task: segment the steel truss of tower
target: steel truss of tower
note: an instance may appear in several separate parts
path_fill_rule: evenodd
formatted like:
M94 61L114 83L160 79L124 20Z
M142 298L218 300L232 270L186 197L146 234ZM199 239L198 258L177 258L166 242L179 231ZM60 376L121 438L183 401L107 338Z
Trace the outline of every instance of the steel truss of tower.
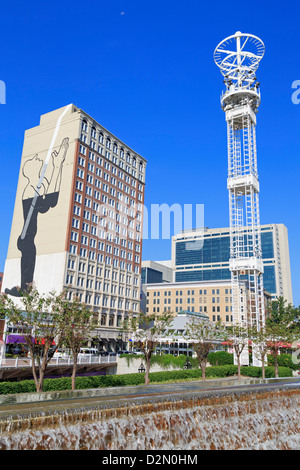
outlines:
M254 35L238 33L225 39L215 48L214 59L224 77L226 89L221 98L221 105L226 115L228 144L228 176L227 185L229 193L230 227L230 267L232 283L232 306L234 323L245 327L254 326L259 329L265 324L264 288L263 283L263 268L261 244L259 200L259 183L257 167L256 128L256 116L260 102L260 91L256 76L256 71L264 53L264 46L261 40ZM248 295L247 302L242 294L245 287Z

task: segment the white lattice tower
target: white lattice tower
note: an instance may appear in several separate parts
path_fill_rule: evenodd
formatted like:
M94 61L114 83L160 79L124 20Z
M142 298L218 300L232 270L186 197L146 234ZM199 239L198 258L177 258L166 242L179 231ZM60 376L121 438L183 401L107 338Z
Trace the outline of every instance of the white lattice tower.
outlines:
M228 142L228 179L227 183L229 194L230 222L230 266L232 281L232 306L234 322L244 326L256 326L259 330L265 321L263 277L263 267L261 245L259 206L259 184L257 166L256 133L256 116L260 102L260 90L255 74L265 49L262 41L254 35L238 33L225 39L215 48L214 59L225 78L226 89L221 98L221 105L226 115ZM241 294L242 288L246 284L248 288L247 306L244 298Z

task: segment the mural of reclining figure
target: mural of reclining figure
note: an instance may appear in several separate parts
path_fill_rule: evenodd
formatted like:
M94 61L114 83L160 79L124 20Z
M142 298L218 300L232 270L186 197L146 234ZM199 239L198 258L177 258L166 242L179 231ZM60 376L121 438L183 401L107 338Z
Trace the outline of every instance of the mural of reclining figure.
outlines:
M22 231L18 239L17 244L18 248L22 254L21 259L21 286L10 289L5 289L6 294L17 297L22 297L23 294L33 282L36 259L36 253L35 238L38 228L38 219L39 214L44 214L56 206L58 202L61 183L63 166L69 145L69 138L64 138L58 151L53 151L48 164L43 162L37 155L25 162L22 168L22 173L25 179L27 179L27 184L23 192L22 199L24 223Z

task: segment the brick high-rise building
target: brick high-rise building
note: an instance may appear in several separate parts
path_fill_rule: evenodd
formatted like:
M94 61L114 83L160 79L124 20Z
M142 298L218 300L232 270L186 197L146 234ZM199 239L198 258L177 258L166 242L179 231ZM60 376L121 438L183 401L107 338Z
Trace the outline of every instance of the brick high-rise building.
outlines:
M39 125L25 132L23 151L7 258L5 266L2 290L9 294L17 302L29 283L34 283L40 293L59 292L68 287L70 298L77 295L93 309L99 324L97 335L105 347L114 349L119 336L118 328L127 312L139 312L142 245L142 229L146 160L108 131L82 110L72 104L41 116Z

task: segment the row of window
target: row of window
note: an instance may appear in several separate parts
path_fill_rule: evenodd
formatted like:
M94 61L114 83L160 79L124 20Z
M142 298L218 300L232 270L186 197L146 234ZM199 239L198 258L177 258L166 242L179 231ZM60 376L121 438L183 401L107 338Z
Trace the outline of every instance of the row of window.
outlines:
M86 198L83 210L83 218L96 224L98 224L100 220L105 218L113 221L114 220L119 223L126 226L133 223L132 220L136 218L137 224L141 224L142 220L142 207L139 203L137 206L137 212L135 209L135 205L131 204L130 206L124 205L118 202L117 202L115 206L115 201L111 200L109 205L104 205ZM73 210L73 214L80 217L82 212L81 207L75 204ZM76 202L81 201L83 198L78 199L75 192L75 198Z
M132 250L128 251L114 247L113 249L112 245L106 244L106 246L104 242L98 240L98 238L91 238L84 234L79 237L79 232L72 230L71 235L71 241L77 243L80 241L81 245L96 249L99 251L104 251L104 246L106 253L126 259L133 261L133 256L135 263L140 263L140 254L133 255L132 251L134 245L135 247L135 251L138 253L140 252L140 245L135 245L131 241L128 241L128 250ZM96 227L91 226L91 235L97 236ZM88 233L90 228L83 223L82 231Z
M176 266L187 265L194 265L221 262L229 262L230 256L230 236L221 236L218 234L217 238L206 237L203 239L198 239L186 241L181 241L176 243ZM273 232L263 232L261 235L261 239L262 259L270 259L274 258L274 253ZM245 234L243 237L245 246L247 246L248 237Z
M131 189L125 185L124 191L129 195L121 193L114 188L103 182L95 178L95 186L91 186L87 185L85 187L85 193L86 195L95 199L99 201L106 202L104 197L101 197L101 193L97 190L102 189L102 192L104 192L116 198L120 201L124 200L125 204L129 204L134 207L136 205L130 202L128 197L136 197L136 191ZM84 192L84 186L83 182L77 179L76 181L75 188L82 193ZM137 199L141 204L143 200L143 197L141 193L137 193ZM123 183L119 182L117 188L123 191ZM111 182L111 184L116 185L116 181L114 177ZM82 203L82 197L81 200Z
M129 287L125 287L112 284L106 282L102 282L96 279L87 278L79 275L77 278L77 284L76 282L74 283L75 279L75 275L69 272L66 277L66 285L74 285L76 283L77 287L81 288L85 288L89 290L102 291L108 293L115 295L119 295L129 297L138 298L138 289L132 289Z
M153 307L152 312L153 313L172 312L172 311L171 307L165 307L161 310L160 311L160 307ZM221 316L219 315L212 315L212 320L215 321L217 317L217 321L221 321ZM175 310L176 314L184 309L181 307L177 307L176 306ZM208 314L207 309L203 310L197 310L197 313L203 313ZM230 316L231 320L229 321L232 321L232 315L227 314L226 317L226 321L227 323ZM192 308L188 310L191 312L195 312L195 308L193 306ZM221 313L220 310L212 310L212 312L217 312ZM149 308L147 307L145 312L149 313ZM232 312L232 309L228 310L226 310L227 313Z
M122 283L129 283L129 284L133 281L133 285L138 285L138 277L124 274L117 271L111 270L107 268L103 269L103 265L98 265L87 263L81 260L78 265L78 272L82 273L82 274L86 273L92 276L102 277L103 274L106 279L111 279L115 281L118 281ZM68 263L68 270L76 270L75 266L77 261L73 258L69 258Z
M102 131L97 131L95 127L93 125L91 128L90 137L93 139L97 140L97 135L98 137L98 142L102 145L104 145L104 141L105 139L105 144L106 148L111 149L113 149L113 151L117 156L119 151L121 158L125 158L125 152L123 146L119 147L118 143L116 142L113 143L113 147L112 145L110 137L108 136L104 139L104 135ZM81 127L83 132L86 133L88 132L88 124L85 118L82 122L82 126ZM130 164L132 160L136 162L136 158L135 156L131 157L130 153L128 151L126 154L126 161ZM141 161L139 162L140 166L143 166L143 162Z
M118 271L112 270L106 267L104 270L103 265L96 265L92 263L87 263L81 260L78 265L78 272L83 274L87 272L88 275L100 277L104 276L105 279L111 279L114 281L118 281L124 283L131 284L133 281L133 285L138 285L139 281L139 276L133 276L129 274L125 275L125 274ZM75 259L70 257L68 263L68 269L75 271L75 266L76 262Z
M110 308L119 309L123 309L123 308L127 311L132 310L136 313L138 311L139 303L125 299L118 299L105 297L97 294L93 294L88 292L84 294L79 292L74 293L70 290L68 293L68 299L72 301L73 297L76 296L80 301L85 303L88 305L94 305L95 307L100 306Z
M119 158L117 158L118 152L118 147L114 146L113 150L113 154L108 150L111 150L111 143L109 139L107 139L106 144L106 151L103 146L103 142L98 142L102 145L96 144L98 143L91 138L89 144L88 141L88 136L84 133L82 133L80 139L84 144L88 144L92 149L99 154L106 157L109 160L123 169L128 173L142 181L144 177L144 164L142 160L137 163L136 157L131 157L128 152L125 161L125 156L124 149L120 149ZM80 152L84 155L86 155L86 148L84 145L80 145Z
M198 311L203 312L207 312L207 307L206 305L204 306L199 306L199 307ZM213 312L220 312L220 306L213 306L211 307ZM182 305L186 303L181 299L176 299L176 303L178 306L178 304ZM232 311L232 306L225 306L225 311L227 312ZM171 304L170 300L165 299L164 302L165 306L167 304ZM158 300L156 304L154 301L153 305L157 305L156 306L160 304ZM188 305L188 308L190 308L190 305ZM190 304L190 302L187 303ZM148 306L148 301L147 304ZM152 307L155 308L157 307ZM193 306L192 308L194 308Z
M188 304L193 304L197 302L195 302L195 298L187 298L186 300ZM212 303L220 303L220 297L215 298L214 296L212 299ZM183 298L176 298L175 301L176 304L180 303L181 305L183 302ZM203 298L198 298L200 299L196 299L200 303L207 303L207 298L201 299ZM227 303L232 302L232 297L225 297L225 302ZM154 297L153 302L153 304L156 305L156 304L160 304L160 299L155 299ZM166 303L171 304L171 298L165 298L164 301L165 305ZM241 302L243 302L243 297L241 297ZM149 299L147 299L147 304L149 304Z
M136 199L136 190L131 188L122 182L117 180L117 178L108 174L107 172L97 171L96 174L98 177L104 179L108 183L116 187L130 196ZM108 185L101 180L92 175L88 173L86 177L87 184L94 186L98 189L102 189L106 188L106 192L108 192ZM83 181L79 181L84 179L85 175L83 170L79 168L77 171L77 178L80 178L80 180L77 179L76 184L76 189L83 192L84 185ZM86 193L91 196L93 192L93 187L86 185ZM141 193L138 192L137 196L139 201L142 201L143 198ZM122 193L116 193L122 196Z
M116 258L111 258L110 256L106 256L101 253L81 247L81 249L71 243L69 253L75 255L79 254L80 257L83 258L100 263L105 263L107 267L108 265L115 268L119 268L123 270L127 270L129 272L133 272L138 275L140 270L138 265L132 265L132 262L128 263L125 262ZM133 262L136 262L137 257L135 257Z
M88 163L87 167L87 171L91 172L96 174L96 176L102 177L102 170L100 167L103 166L105 170L109 171L120 179L125 181L125 183L129 184L136 189L136 186L141 193L144 189L143 184L139 183L137 184L136 179L130 178L130 176L118 169L112 164L105 160L103 164L103 158L96 156L93 152L89 152L89 157L90 161ZM85 168L86 166L86 158L79 154L78 161L78 165L83 168L78 168L77 175L84 179ZM85 154L84 148L80 148ZM107 175L104 171L103 175Z
M190 295L194 296L195 294L195 290L187 290L187 291L185 294L185 295L190 296ZM220 289L212 289L211 294L212 295L216 295L214 294L220 295ZM207 289L199 289L199 295L207 295ZM232 289L225 288L225 294L227 295L232 293ZM176 296L181 296L183 295L183 291L181 289L180 291L176 291ZM154 297L159 296L160 296L160 291L154 291L153 294ZM171 291L164 291L164 295L167 296L171 296ZM147 296L151 295L150 294L149 290L147 293Z

